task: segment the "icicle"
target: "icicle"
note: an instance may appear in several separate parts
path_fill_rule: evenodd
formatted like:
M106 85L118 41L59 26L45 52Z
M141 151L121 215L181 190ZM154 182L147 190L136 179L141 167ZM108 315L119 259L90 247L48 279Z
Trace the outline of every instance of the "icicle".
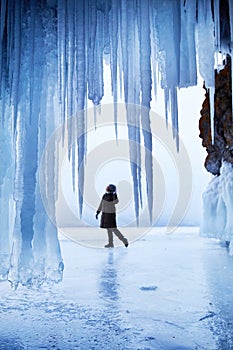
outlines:
M120 12L121 17L120 18L121 28L120 36L121 40L122 66L123 77L124 91L124 97L126 104L128 101L128 76L127 72L128 62L127 52L130 53L130 49L127 46L127 36L129 36L128 29L130 28L126 25L131 23L127 23L127 5L125 1L121 1L121 14ZM129 68L131 68L130 66L129 64Z
M179 56L180 42L180 23L179 14L180 8L178 3L173 1L169 2L169 6L166 2L161 3L161 1L157 0L155 2L156 18L155 16L158 41L157 57L160 73L161 71L161 84L162 88L165 88L179 85L180 67Z
M111 80L112 92L114 104L114 115L115 131L116 139L118 138L117 123L117 111L118 93L117 64L117 60L118 38L118 2L114 1L113 0L112 5L110 12L109 30L110 34L110 58L111 76Z
M104 12L104 54L108 55L110 52L110 33L109 29L110 27L109 23L110 19L110 13L109 15L112 5L112 1L108 0L106 0L104 5L104 9L101 11Z
M75 192L76 184L76 170L75 172L76 168L76 145L74 142L72 145L72 186L73 192Z
M214 109L215 111L214 106L214 102L215 88L209 88L209 92L210 108L210 113L211 129L211 134L212 144L214 144Z
M172 127L173 137L176 141L176 147L178 152L179 150L179 131L178 114L178 110L177 93L177 89L176 87L172 87L172 88L164 90L165 111L166 120L166 124L168 127L168 117L169 111L171 112L172 122Z
M5 77L1 79L1 84L0 97L1 101L0 108L0 127L4 128L5 124L6 100L6 92Z
M33 90L29 92L30 102L30 107L28 111L27 108L26 98L22 104L22 109L25 109L22 115L25 120L25 129L22 135L24 147L23 172L23 189L24 193L20 215L21 221L22 244L21 248L19 264L19 272L20 282L24 285L29 285L32 283L33 265L33 261L32 242L34 234L34 218L36 210L35 206L36 196L35 198L37 181L36 180L38 164L38 140L40 105L41 101L42 83L44 61L44 57L42 49L43 45L42 30L42 24L39 16L37 18L35 25L35 39L33 34L33 42L29 41L29 50L34 47L33 58L33 77L30 76L30 68L29 71L29 76L26 72L26 80L23 84L27 83L28 86ZM25 85L21 85L21 89L25 88ZM27 55L27 51L23 54ZM29 59L29 66L31 63ZM32 113L33 118L30 117Z
M6 9L6 2L7 2L6 0L2 0L1 2L0 13L1 14L0 17L0 38L1 42L3 38L3 34L5 26Z
M3 36L6 23L5 19L6 17L6 0L2 0L4 1L1 1L0 10L0 81L2 82L3 69L2 66L3 60L2 56L4 52L4 49ZM0 89L0 97L2 93L2 92ZM4 79L5 81L5 76Z
M68 91L67 98L67 107L68 117L72 116L74 112L73 108L74 106L73 100L74 94L73 88L74 74L74 63L75 47L74 43L75 37L75 30L74 13L75 9L73 1L69 1L68 3L67 1L67 28L68 26L67 32L68 30L67 39L67 72L68 70L67 79L67 87Z
M58 37L58 69L59 75L58 73L59 95L59 100L61 108L60 113L60 114L64 123L66 112L65 114L66 106L66 76L67 78L66 71L67 64L66 59L66 2L63 0L58 0L57 11L57 15Z
M18 1L15 1L15 5L14 14L15 18L14 25L14 55L15 59L13 72L12 89L12 100L14 111L14 130L16 129L16 125L17 121L16 122L18 112L19 92L20 69L21 61L21 25L22 21L21 14L21 7L22 3Z
M96 1L92 1L89 5L89 37L88 39L89 43L88 58L88 98L94 102L95 106L99 104L102 98L104 93L103 84L103 61L104 39L104 15L101 11L97 11L97 6Z
M215 86L214 67L215 44L214 31L214 23L212 18L211 5L211 1L209 0L203 1L205 0L199 0L198 3L198 12L197 35L198 59L199 65L199 69L200 73L204 80L207 88L213 87Z
M212 17L211 6L211 0L206 0L206 4L203 0L198 2L198 22L197 26L198 38L198 47L199 69L201 74L205 82L205 87L209 88L210 108L211 127L212 143L214 142L214 90L215 85L214 66L215 46L214 29Z
M130 155L131 171L133 180L134 196L134 205L137 224L139 224L139 201L142 206L141 179L141 172L140 127L140 110L138 107L140 103L140 79L135 79L135 76L140 76L139 53L138 32L138 28L136 18L136 4L133 0L128 5L122 0L121 7L121 33L120 31L121 39L122 66L124 81L124 97L126 104L129 145L130 147Z
M88 84L88 98L93 101L93 78L94 74L96 74L94 71L94 50L96 37L97 17L97 12L96 1L90 1L92 2L88 2L88 6L89 6L87 10L88 18L88 33L87 31L88 37L88 59L87 64ZM81 4L80 12L81 14L82 9L82 5ZM77 28L80 29L82 28Z
M46 143L46 137L52 144L51 133L61 121L54 109L54 96L56 93L58 72L57 71L57 66L54 62L56 58L56 51L50 49L57 47L56 29L53 21L49 20L53 11L52 9L49 11L43 12L41 16L43 21L44 45L44 58L45 62L44 67L42 84L43 88L41 96L41 102L39 118L39 126L40 124L38 139L38 164L42 162L43 166L37 169L37 183L35 195L36 199L35 201L36 211L34 217L33 257L34 259L33 282L33 286L39 287L46 282L58 282L62 277L61 265L63 264L57 234L57 228L48 223L49 219L45 211L45 205L47 209L50 203L48 214L55 225L57 219L53 217L55 214L55 205L58 195L58 180L57 176L58 172L58 164L56 155L58 155L58 142L60 142L60 135L57 136L55 141L50 148ZM41 159L46 146L50 150L50 154L46 153L45 157ZM49 248L52 233L53 237L53 250ZM41 193L46 190L46 198L44 195L42 203ZM43 161L44 158L48 159L50 157L49 162Z
M196 60L195 37L195 33L196 11L196 6L195 2L191 0L187 0L184 4L181 1L181 19L180 26L181 24L180 55L180 68L179 87L185 87L192 86L197 84L197 69Z
M74 3L70 0L67 4L67 20L66 18L67 26L67 40L66 44L67 62L67 114L66 118L69 118L67 124L68 128L68 157L70 161L70 159L73 135L75 129L75 125L73 125L73 118L70 118L74 112L74 92L73 88L74 76L74 57L75 53L74 38L75 29L74 14Z
M4 126L0 124L0 165L1 163L0 172L0 215L1 219L0 238L0 281L5 279L6 281L10 265L10 259L12 243L12 224L13 218L11 213L12 201L13 186L14 166L14 156L12 152L11 121L9 117L9 111L8 109L4 111L8 114L5 118Z
M78 132L79 130L78 137L78 175L79 187L78 191L79 199L79 205L80 215L82 218L83 204L84 182L84 164L85 146L85 134L81 134L82 130L84 130L85 129L84 120L81 120L82 117L83 119L84 113L82 110L79 114L78 127Z
M72 142L73 126L73 122L71 117L67 119L67 124L66 122L67 127L68 139L68 159L70 162L71 154L71 146Z
M21 219L20 217L23 199L24 188L23 179L24 168L23 164L24 152L23 142L24 128L24 121L22 115L19 115L19 118L17 118L16 130L15 147L15 170L14 181L13 198L15 202L15 210L16 214L15 216L13 238L13 243L11 257L11 267L9 271L8 278L13 288L16 289L19 283L20 278L19 275L19 263L21 248Z
M168 111L170 106L173 128L173 135L176 139L177 150L179 148L178 129L178 117L176 87L181 86L188 86L196 84L197 78L195 52L195 38L194 27L196 12L193 2L187 1L184 3L174 2L166 2L162 3L156 0L154 3L156 13L155 22L157 32L158 44L157 57L160 73L161 71L161 86L164 90L166 123L168 123Z
M119 81L118 83L119 87L119 91L120 99L122 99L123 95L123 68L122 59L123 55L122 50L121 30L121 22L119 18L118 25L118 58L117 62L118 66L118 75ZM120 16L119 16L120 18L122 17Z
M127 114L128 134L129 142L130 160L131 172L133 180L134 204L136 220L138 226L139 222L139 198L141 200L141 166L140 145L140 140L137 139L140 137L140 133L139 124L135 124L139 121L139 115L136 120L134 116L138 114L137 107L133 104L126 104Z
M104 41L104 16L102 12L98 11L97 12L97 19L96 36L94 52L94 76L92 77L93 81L93 97L91 98L94 104L94 105L98 105L101 101L104 94L103 68L103 63Z
M134 105L134 113L135 133L136 131L135 138L136 145L137 163L138 166L137 169L138 188L137 190L139 195L140 203L141 208L142 206L142 195L141 172L141 128L140 130L141 109L139 108L141 101L140 102L141 90L140 92L141 86L141 79L133 79L140 76L140 53L139 40L138 25L135 20L134 31L134 55L131 55L131 61L134 61L133 68L133 75L130 80L132 80L134 85L133 91L134 93L133 97ZM132 87L129 88L132 90Z
M176 142L177 151L179 151L179 134L178 117L178 111L177 94L177 88L175 87L173 88L172 88L170 92L171 96L171 106L172 124L173 134L173 138L175 138Z
M77 100L77 107L78 111L77 120L77 126L78 160L78 176L79 188L78 192L79 198L79 207L80 215L82 215L83 205L84 177L84 170L83 163L85 154L86 142L86 125L84 115L85 117L85 111L84 111L86 95L87 86L86 79L86 55L85 38L87 26L91 24L89 24L85 15L87 11L86 7L88 3L84 1L79 1L77 11L75 12L76 36L76 64L77 80L76 84ZM94 35L93 31L90 31L90 35ZM91 66L88 66L89 71ZM87 39L94 39L92 37ZM88 50L88 55L90 53ZM92 45L92 42L89 43ZM90 74L90 71L87 72Z
M168 116L169 112L168 114L169 110L169 91L166 87L166 89L164 89L164 105L165 113L166 125L168 128Z
M57 283L61 281L62 279L64 267L63 261L60 258L61 254L59 242L57 236L57 227L56 227L52 224L50 220L47 220L46 225L46 238L47 250L48 254L46 264L46 282L50 284Z
M34 78L34 61L35 41L35 23L36 9L36 5L32 0L30 3L30 34L29 45L30 49L31 49L29 58L30 60L29 66L30 78L30 87L29 85L30 93L30 102L33 101ZM29 118L31 123L32 115L32 109L33 105L34 104L30 103L30 112Z
M7 280L8 275L10 266L10 261L12 242L12 223L13 217L11 213L12 198L12 194L13 176L12 167L9 167L5 175L3 183L1 183L0 188L0 213L1 217L0 250L0 262L1 260L0 269L0 281ZM12 159L10 154L8 160ZM5 151L3 155L6 155ZM3 152L3 147L2 150Z
M230 25L231 41L231 47L232 49L233 39L233 2L230 0L228 1L229 9L229 15Z
M140 6L138 7L139 29L140 57L140 70L141 92L141 103L142 107L141 112L141 122L143 134L146 153L145 157L147 184L147 195L149 211L150 219L150 223L152 223L153 194L153 174L152 151L152 137L150 125L150 112L151 90L152 86L151 71L151 51L150 40L148 40L148 33L150 33L149 10L149 0L145 0L147 1L140 2Z
M33 249L34 264L33 283L37 287L41 286L44 282L46 277L45 274L46 259L47 255L46 237L46 233L45 229L46 225L46 213L44 204L41 197L41 190L39 184L39 175L41 175L37 170L37 183L35 195L35 204L34 227L34 234L32 243ZM38 149L38 159L41 160L42 153L44 149L46 141L45 122L42 116L46 115L46 105L42 104L42 108L40 118L40 127L38 136L39 140ZM43 169L43 178L42 184L46 184L45 166ZM46 90L44 89L45 96L42 96L42 101L46 101L47 93L47 88L45 81Z
M153 168L152 147L152 136L150 126L150 110L142 107L141 113L141 117L143 133L145 149L145 164L146 168L147 186L147 195L149 211L150 219L150 223L152 223L152 219L153 197Z
M215 0L214 3L214 21L215 39L215 44L217 51L220 51L221 47L220 38L220 0Z
M155 100L157 97L157 59L156 61L157 53L157 37L155 24L156 20L155 11L153 2L150 2L150 20L151 44L151 52L153 75L154 92Z

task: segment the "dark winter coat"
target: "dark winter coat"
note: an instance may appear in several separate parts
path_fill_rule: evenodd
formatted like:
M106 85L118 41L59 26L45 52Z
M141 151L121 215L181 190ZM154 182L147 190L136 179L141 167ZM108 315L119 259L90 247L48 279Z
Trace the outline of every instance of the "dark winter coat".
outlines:
M116 210L115 206L119 201L116 193L105 193L103 196L97 211L97 213L102 212L100 226L102 228L115 228L117 227L116 222Z

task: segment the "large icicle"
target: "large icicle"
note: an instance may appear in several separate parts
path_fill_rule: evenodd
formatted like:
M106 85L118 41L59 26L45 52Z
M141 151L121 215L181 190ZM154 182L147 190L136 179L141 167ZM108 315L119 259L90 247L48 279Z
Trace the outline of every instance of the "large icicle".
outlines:
M172 118L172 126L173 126L177 144L178 144L178 113L176 99L176 90L180 83L180 76L183 80L183 75L180 69L180 49L181 27L181 17L180 19L181 10L179 2L170 1L161 3L159 0L155 0L155 5L156 17L155 17L158 42L157 58L161 77L161 86L165 91L165 102L166 120L167 118L169 109L171 110Z
M13 34L14 32L13 41L13 52L11 52L14 58L13 60L12 75L11 95L13 107L14 109L14 132L16 128L16 121L18 112L19 96L19 86L20 76L21 68L20 70L21 62L21 43L22 37L21 28L22 18L21 14L22 10L21 8L23 4L22 2L16 1L14 3L14 29Z
M220 51L221 47L220 36L220 0L215 0L214 3L214 21L215 41L215 45L218 51Z
M181 24L180 43L180 68L179 87L186 87L198 84L197 83L197 66L196 61L195 38L195 33L196 11L196 3L192 0L186 0L185 3L181 2L181 21L180 26Z
M87 36L89 26L87 14L88 14L87 2L83 1L79 1L79 5L76 9L75 21L76 29L76 39L75 43L76 49L76 68L77 80L76 84L77 100L77 107L78 111L77 120L77 125L78 161L78 181L79 185L78 189L79 201L79 205L80 215L82 215L83 205L84 179L84 168L83 163L85 154L86 134L86 129L85 114L84 110L85 106L85 102L87 91L86 75L87 69L87 64L86 59L87 51L85 43L90 40L94 38L94 22L90 35L93 35L93 37L86 39L86 34ZM93 45L92 41L90 41L90 45ZM91 60L92 55L90 58L88 51L88 56Z
M145 150L145 163L146 167L147 187L147 194L149 211L150 219L150 223L152 223L153 194L153 180L152 147L152 137L150 123L150 113L151 91L152 87L151 66L151 50L150 41L148 37L150 34L149 7L149 0L145 0L147 1L140 2L140 6L138 6L139 37L140 49L140 71L141 93L141 103L142 107L141 112L141 122L144 140Z
M117 78L118 71L117 67L118 39L118 26L119 26L118 22L119 14L118 15L119 10L119 6L118 2L114 1L113 1L109 15L110 17L109 24L110 46L110 58L111 76L111 80L112 92L114 104L114 115L115 129L116 139L118 135L117 130L117 112L118 92L118 76Z
M64 0L58 0L57 7L57 19L58 49L58 75L59 93L60 111L61 119L64 123L66 111L66 89L67 83L66 79L67 75L66 68L67 68L66 53L66 1Z
M130 151L130 162L133 181L134 202L135 212L137 224L139 224L139 204L142 200L141 191L141 171L140 136L140 122L139 118L140 114L139 106L140 102L140 79L135 79L135 76L140 76L139 63L138 27L137 21L136 2L132 0L127 3L122 0L121 5L121 41L122 63L124 82L124 96L126 104L128 132Z
M22 4L20 15L14 19L17 23L12 27L19 28L22 33L20 44L20 51L16 44L12 46L12 54L16 59L14 66L9 60L9 66L18 69L10 83L12 100L14 107L14 117L16 133L14 138L15 158L14 186L13 193L15 204L15 216L13 232L13 243L8 278L15 289L20 284L27 286L38 286L48 280L50 266L52 261L56 260L56 265L52 272L51 280L57 282L56 271L62 277L61 257L59 253L59 243L57 239L57 227L53 233L51 227L46 231L47 239L44 238L47 219L40 197L37 174L39 158L45 145L45 129L50 116L40 115L41 106L47 104L47 98L53 98L54 90L51 95L44 94L43 85L44 68L46 64L54 67L54 56L52 62L44 50L44 36L48 29L42 26L42 18L46 27L47 23L43 15L37 15L43 10L39 5L29 4L30 12L26 4ZM4 180L3 192L8 192L11 185L11 171ZM9 210L8 215L9 220L14 212L11 208L11 198L4 196L8 201ZM9 5L7 19L12 18L11 13L19 13ZM7 251L7 241L10 242L12 229L9 225L9 239L5 241ZM54 188L50 186L50 192L53 192L53 200L55 208L55 193ZM53 251L49 251L49 245L53 235ZM43 257L42 266L37 266ZM57 81L57 75L50 81ZM55 177L51 176L52 181L56 181ZM18 62L22 62L19 69ZM19 80L19 76L25 78ZM54 27L55 20L51 26ZM45 56L48 61L45 63ZM1 253L5 251L1 248ZM17 85L17 94L15 91Z
M37 169L36 202L35 200L36 210L34 218L33 256L34 258L33 285L38 287L44 283L59 282L62 277L63 264L57 236L57 230L54 225L50 229L52 217L48 218L41 196L41 189L39 185L39 175L43 176L42 184L46 184L46 178L49 174L43 166L43 175L39 173L39 168ZM44 11L42 17L44 33L44 53L45 61L43 74L42 87L41 102L39 120L40 129L39 130L38 157L39 165L46 145L46 136L49 138L55 126L59 125L59 117L54 108L54 94L56 90L57 82L57 66L52 64L56 59L56 29L53 21L49 21L54 10ZM51 206L54 208L57 197L57 176L51 177L49 186ZM54 163L50 165L54 168L54 174L57 174L57 167ZM50 249L51 241L53 242L53 250ZM50 115L50 119L45 117ZM62 141L58 138L57 142ZM49 35L49 41L47 39ZM55 224L55 218L53 223Z
M215 42L214 31L214 24L212 16L211 5L211 0L199 0L198 3L198 12L197 35L198 58L199 66L199 71L205 82L205 86L208 88L211 88L210 110L211 110L211 128L212 141L214 136L214 88L215 84L214 69Z

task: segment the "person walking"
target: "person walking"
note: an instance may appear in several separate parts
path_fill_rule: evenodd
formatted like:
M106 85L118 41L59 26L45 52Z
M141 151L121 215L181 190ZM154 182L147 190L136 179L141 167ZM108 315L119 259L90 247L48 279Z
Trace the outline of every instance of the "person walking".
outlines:
M128 247L128 241L117 228L116 219L116 210L115 206L119 201L116 192L116 186L112 184L110 184L106 187L106 191L102 198L99 206L96 212L96 219L98 219L98 215L102 212L101 216L100 227L103 228L107 229L108 237L108 244L105 245L105 248L112 248L114 247L113 240L113 233L124 243L125 247Z

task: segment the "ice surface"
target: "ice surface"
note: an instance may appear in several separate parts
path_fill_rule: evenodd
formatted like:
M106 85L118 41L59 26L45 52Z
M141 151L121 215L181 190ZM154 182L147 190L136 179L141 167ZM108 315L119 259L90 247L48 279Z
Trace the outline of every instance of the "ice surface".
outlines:
M87 115L85 111L88 98L96 106L100 103L104 94L104 62L110 63L112 96L115 103L114 119L117 136L117 107L118 97L122 92L126 104L140 105L148 109L134 115L132 108L128 108L127 120L129 131L130 154L134 191L135 213L137 221L140 204L142 206L141 180L141 144L143 139L146 155L147 200L151 219L153 204L153 188L152 137L150 127L150 107L153 86L156 94L158 82L164 90L167 119L170 113L178 150L179 148L179 133L177 89L195 85L198 68L207 86L213 93L214 83L214 55L220 48L231 54L228 46L221 42L221 19L218 12L219 1L215 2L213 17L210 0L191 1L150 0L130 1L50 1L14 1L9 2L2 0L0 7L0 68L1 86L0 90L1 146L1 166L0 173L1 213L6 206L6 214L4 218L4 238L1 238L2 276L6 276L8 272L13 285L21 283L29 285L33 284L34 268L41 277L40 284L47 279L46 273L49 262L61 277L62 261L58 242L56 243L56 229L52 227L44 209L38 185L40 161L45 158L45 168L42 176L48 201L52 203L50 216L55 217L55 204L58 194L58 183L56 151L59 139L43 154L47 142L59 123L63 123L63 143L68 142L69 151L68 156L72 163L72 183L79 196L79 213L83 213L84 171L85 156L87 149ZM229 0L229 12L231 39L232 43L232 5ZM79 118L66 122L71 115L79 111ZM211 107L212 112L214 96L212 92ZM9 266L9 248L11 252L11 262ZM68 141L64 138L68 129ZM52 240L54 249L50 249ZM55 281L59 280L55 273ZM56 218L53 223L56 228ZM51 228L51 238L48 232ZM78 171L78 182L76 177Z
M67 350L74 349L139 350L198 349L207 350L232 349L233 345L232 325L233 317L233 298L232 294L233 282L232 273L233 263L232 259L216 240L200 238L196 228L182 228L170 235L165 234L163 229L154 229L142 239L127 248L119 248L111 250L84 248L67 240L61 239L61 247L66 267L63 282L52 289L43 288L38 292L21 287L13 292L5 281L0 284L0 340L2 349L62 349ZM128 234L127 229L124 234Z

